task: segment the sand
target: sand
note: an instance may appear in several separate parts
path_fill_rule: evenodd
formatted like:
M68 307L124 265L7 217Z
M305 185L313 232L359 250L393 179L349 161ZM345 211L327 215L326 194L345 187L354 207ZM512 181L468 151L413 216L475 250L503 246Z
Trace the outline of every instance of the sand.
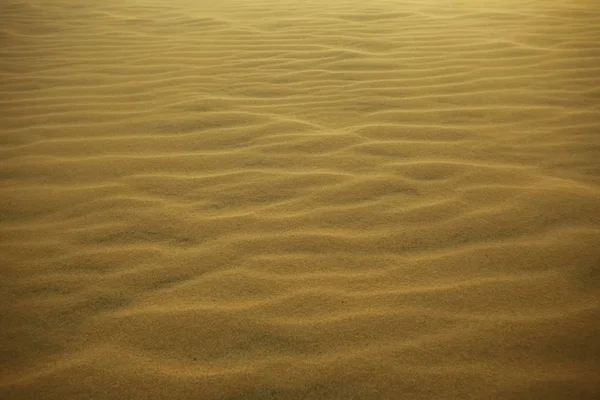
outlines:
M0 6L0 274L0 399L440 399L600 399L600 8L595 1L575 0L377 0L373 1L3 0Z

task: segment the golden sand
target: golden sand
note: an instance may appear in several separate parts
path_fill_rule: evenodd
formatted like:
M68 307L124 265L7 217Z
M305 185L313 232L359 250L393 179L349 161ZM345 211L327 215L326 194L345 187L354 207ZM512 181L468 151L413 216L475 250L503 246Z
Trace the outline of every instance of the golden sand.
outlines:
M600 6L592 0L326 0L102 0L2 0L0 7L0 248L1 254L0 399L17 399L298 399L600 399Z

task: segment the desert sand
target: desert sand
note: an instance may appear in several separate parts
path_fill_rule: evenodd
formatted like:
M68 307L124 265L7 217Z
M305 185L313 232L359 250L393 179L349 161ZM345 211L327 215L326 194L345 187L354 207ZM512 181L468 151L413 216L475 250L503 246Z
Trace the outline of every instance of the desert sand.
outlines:
M0 399L292 399L600 399L600 8L594 0L377 0L373 1L173 0L3 0L0 6L0 264Z

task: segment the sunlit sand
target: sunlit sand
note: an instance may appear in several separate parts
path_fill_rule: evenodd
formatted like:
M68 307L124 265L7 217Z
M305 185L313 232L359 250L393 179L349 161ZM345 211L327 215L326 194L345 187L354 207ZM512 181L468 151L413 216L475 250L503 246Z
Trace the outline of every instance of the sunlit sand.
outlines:
M600 6L593 1L377 0L373 1L5 0L0 3L0 244L1 248L0 393L1 399L192 399L196 400L447 399L600 399Z

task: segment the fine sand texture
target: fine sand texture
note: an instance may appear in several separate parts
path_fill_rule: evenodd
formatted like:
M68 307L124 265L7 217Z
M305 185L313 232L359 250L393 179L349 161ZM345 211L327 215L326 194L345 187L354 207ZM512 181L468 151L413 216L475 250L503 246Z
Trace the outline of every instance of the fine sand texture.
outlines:
M600 5L590 0L97 0L1 0L0 17L0 399L362 400L531 399L592 400L600 399Z

